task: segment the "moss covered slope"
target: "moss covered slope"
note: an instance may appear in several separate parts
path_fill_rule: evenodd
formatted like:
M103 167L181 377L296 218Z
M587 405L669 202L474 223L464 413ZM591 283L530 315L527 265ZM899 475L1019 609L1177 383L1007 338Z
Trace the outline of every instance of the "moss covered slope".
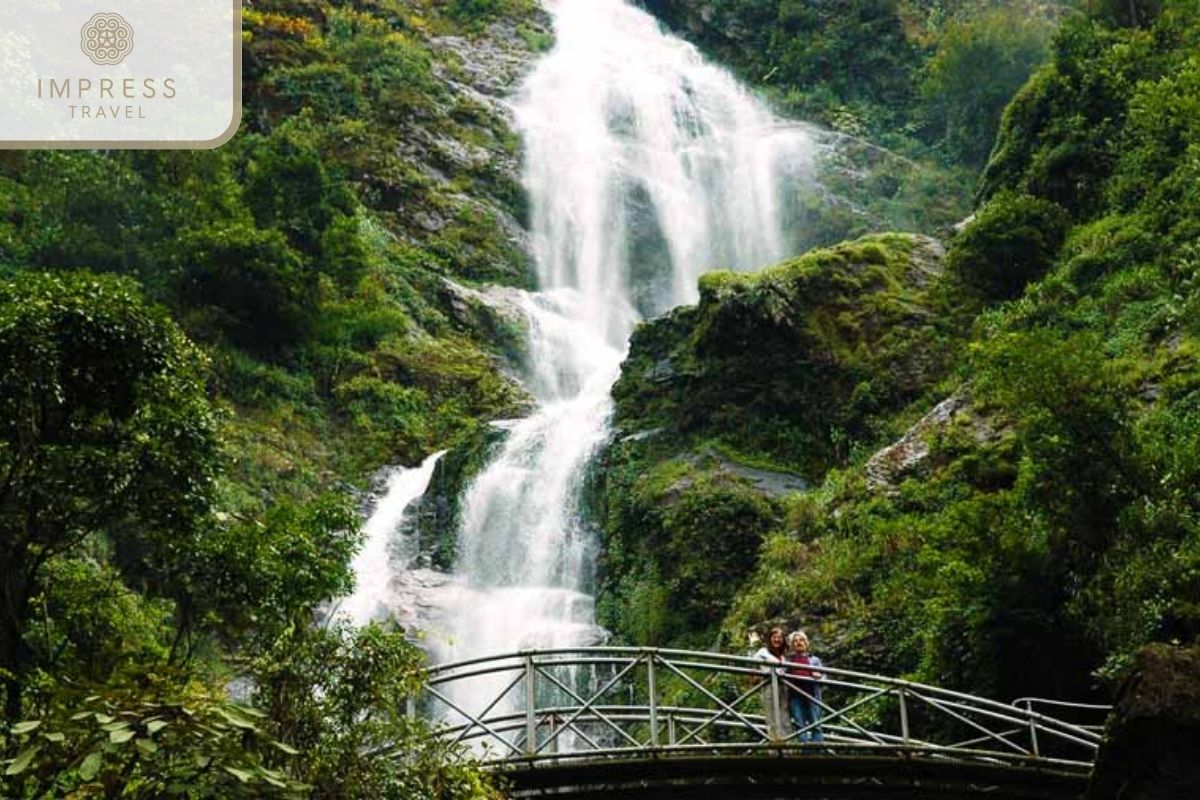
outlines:
M343 480L359 483L382 463L411 463L455 441L475 438L487 420L519 413L527 397L507 373L521 337L514 325L461 285L484 281L526 286L531 279L523 238L524 201L518 180L517 145L503 101L549 39L546 16L532 0L310 2L259 0L243 14L245 120L233 142L214 152L33 152L0 156L0 271L85 269L131 276L213 355L212 390L226 405L230 503L254 506L280 494L307 495Z
M820 279L802 266L832 259L826 252L754 277L710 276L701 304L640 331L617 393L621 432L645 434L616 443L607 493L610 618L635 620L622 634L685 639L674 621L693 619L689 603L708 592L707 621L738 642L747 628L774 620L811 627L826 655L842 664L899 673L991 695L1093 696L1125 671L1138 648L1149 642L1194 642L1200 633L1200 494L1200 313L1197 173L1200 17L1192 0L1140 7L1136 26L1118 13L1076 18L1057 36L1052 64L1037 74L1009 108L974 220L949 246L946 275L924 294L947 299L927 321L908 307L910 289L839 296L838 284L888 286L888 259L847 271L838 258ZM818 487L804 492L762 492L731 476L741 499L687 504L719 459L796 469ZM695 564L690 555L728 545L724 560ZM888 308L877 331L863 311ZM929 376L911 387L904 376Z
M709 642L755 563L755 552L764 538L784 525L790 506L788 495L849 458L852 441L878 436L877 428L921 396L946 373L958 341L956 316L949 312L939 244L923 237L887 234L808 254L756 274L710 273L702 277L700 303L639 327L615 391L618 442L608 451L602 499L610 580L601 599L606 623L635 640Z

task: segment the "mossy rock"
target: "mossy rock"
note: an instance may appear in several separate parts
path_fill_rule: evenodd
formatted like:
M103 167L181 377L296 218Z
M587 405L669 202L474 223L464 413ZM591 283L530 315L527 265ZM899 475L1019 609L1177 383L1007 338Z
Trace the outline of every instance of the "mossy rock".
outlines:
M505 433L502 429L482 423L461 436L436 465L427 490L420 500L415 515L422 562L427 566L449 572L453 567L457 551L457 534L460 526L462 501L471 482L487 463L496 445L503 440Z
M1186 649L1164 645L1151 645L1138 654L1133 673L1124 685L1108 722L1094 773L1086 796L1087 800L1163 800L1193 796L1200 783L1200 645Z
M624 432L661 429L688 442L710 437L733 449L813 479L848 455L847 441L871 437L874 419L905 406L946 372L962 318L947 302L941 268L942 248L933 240L917 236L882 235L816 251L755 274L712 272L701 277L699 305L679 310L640 327L632 338L629 357L614 391L617 426Z

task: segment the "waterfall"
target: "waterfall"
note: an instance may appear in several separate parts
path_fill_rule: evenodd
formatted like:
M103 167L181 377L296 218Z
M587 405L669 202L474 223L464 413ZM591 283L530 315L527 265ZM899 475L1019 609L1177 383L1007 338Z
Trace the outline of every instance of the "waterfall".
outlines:
M429 456L416 468L391 467L386 475L384 492L377 500L364 526L364 544L352 563L356 590L338 604L337 612L358 627L374 619L388 615L393 597L391 586L394 576L411 567L418 555L418 546L415 535L403 535L402 527L413 503L425 493L438 460L444 455L444 451Z
M528 648L578 645L599 642L591 595L595 542L579 512L580 487L587 464L607 436L611 410L610 388L618 376L628 337L639 320L696 299L698 274L714 267L750 269L789 255L788 211L801 185L810 179L814 147L806 128L778 120L725 71L705 62L694 47L663 32L651 15L621 0L548 0L557 42L528 77L514 101L515 124L524 144L524 182L530 202L532 243L540 292L521 294L519 304L529 326L527 385L539 403L535 414L511 424L506 440L465 493L454 581L440 597L442 630L430 639L435 662ZM468 706L486 702L489 687L478 682L479 698L457 698Z

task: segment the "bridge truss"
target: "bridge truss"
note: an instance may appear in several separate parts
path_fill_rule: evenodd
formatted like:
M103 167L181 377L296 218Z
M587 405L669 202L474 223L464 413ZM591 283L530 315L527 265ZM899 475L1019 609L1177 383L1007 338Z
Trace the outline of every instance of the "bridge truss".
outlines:
M441 720L440 735L508 775L522 796L610 797L636 786L640 797L664 796L778 797L786 786L839 786L829 797L878 796L881 787L920 787L922 795L966 796L1007 786L996 797L1077 797L1091 768L1101 737L1099 722L1108 707L1025 699L1009 704L900 679L823 666L819 694L806 692L802 682L753 658L683 650L595 647L530 651L439 665L429 669L426 696L412 704L409 712ZM805 741L817 726L773 731L763 710L767 704L786 705L787 693L797 693L820 706L822 742ZM699 782L671 776L692 774Z

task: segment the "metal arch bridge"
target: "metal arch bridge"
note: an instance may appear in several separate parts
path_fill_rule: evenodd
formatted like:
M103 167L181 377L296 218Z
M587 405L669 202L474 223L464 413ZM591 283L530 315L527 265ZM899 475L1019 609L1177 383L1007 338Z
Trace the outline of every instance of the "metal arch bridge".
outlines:
M821 666L820 694L809 695L796 679L753 658L705 652L639 648L595 647L526 651L430 667L424 697L410 701L409 714L440 720L439 737L503 775L512 798L649 798L728 799L921 797L1076 798L1082 795L1101 740L1102 722L1110 707L1024 698L1008 704L899 679ZM771 730L763 709L792 692L799 693L821 706L823 742L804 741L817 726Z

